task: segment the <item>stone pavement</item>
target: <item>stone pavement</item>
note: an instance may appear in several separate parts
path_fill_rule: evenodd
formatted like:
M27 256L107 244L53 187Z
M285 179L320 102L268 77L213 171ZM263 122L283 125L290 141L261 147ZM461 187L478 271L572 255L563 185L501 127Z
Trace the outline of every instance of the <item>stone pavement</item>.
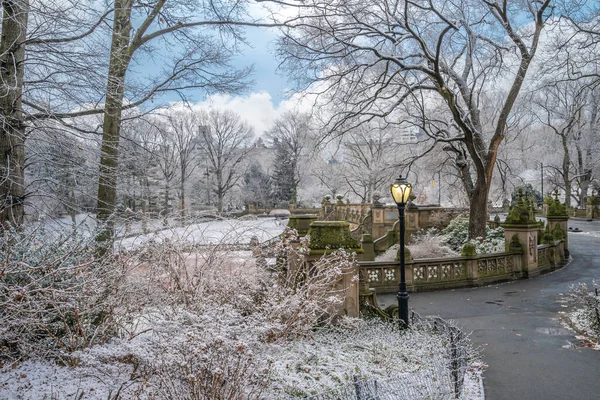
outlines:
M483 376L486 398L492 400L510 399L527 400L575 399L579 400L600 399L600 352L581 347L573 332L564 328L561 321L568 309L561 301L563 294L568 292L570 285L580 282L591 284L593 278L600 281L600 221L579 221L570 221L569 226L581 228L582 233L569 233L569 245L573 261L565 267L552 273L535 278L477 288L460 289L436 292L411 294L409 306L422 316L437 315L446 319L453 319L467 332L472 332L471 338L475 346L481 348L484 362L489 365ZM395 295L382 295L377 297L381 305L386 306L396 301Z

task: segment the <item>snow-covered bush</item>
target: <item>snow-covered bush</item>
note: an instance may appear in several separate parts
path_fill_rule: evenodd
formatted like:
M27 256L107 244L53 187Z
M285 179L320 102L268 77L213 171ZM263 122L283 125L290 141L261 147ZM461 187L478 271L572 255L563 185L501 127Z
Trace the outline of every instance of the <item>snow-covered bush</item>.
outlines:
M451 220L447 227L440 232L444 235L446 243L454 250L458 252L462 247L468 240L468 231L469 219L467 214L461 214Z
M567 302L576 307L576 311L571 314L571 321L574 326L596 342L600 341L600 285L597 281L593 281L592 288L589 288L587 284L583 283L579 283L576 285L571 285L566 297Z
M26 233L14 230L4 230L0 236L0 257L3 261L0 267L0 356L3 361L33 356L55 357L103 342L115 334L116 326L114 315L115 295L118 291L120 270L107 259L95 259L90 250L90 239L73 232L60 235L49 235L40 230Z
M445 238L431 232L427 232L415 236L408 247L410 249L411 255L414 259L427 258L432 258L451 257L459 254L451 249L445 241Z
M459 252L466 243L473 243L476 247L477 254L484 254L504 251L504 229L500 227L493 229L486 225L486 238L476 238L468 241L468 231L469 219L466 214L462 214L451 220L447 227L442 230L442 234L446 243L455 251Z

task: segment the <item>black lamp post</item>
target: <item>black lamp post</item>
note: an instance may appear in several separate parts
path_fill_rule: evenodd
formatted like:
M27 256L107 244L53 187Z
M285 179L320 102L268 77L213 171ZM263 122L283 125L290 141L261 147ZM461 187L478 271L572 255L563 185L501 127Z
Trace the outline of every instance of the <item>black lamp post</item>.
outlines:
M400 236L399 240L400 248L400 280L399 291L397 295L399 314L399 322L400 328L407 327L409 326L408 310L408 302L409 296L406 287L405 264L405 206L409 199L412 189L412 185L404 178L401 176L396 179L390 188L392 196L397 205L399 213L399 230Z

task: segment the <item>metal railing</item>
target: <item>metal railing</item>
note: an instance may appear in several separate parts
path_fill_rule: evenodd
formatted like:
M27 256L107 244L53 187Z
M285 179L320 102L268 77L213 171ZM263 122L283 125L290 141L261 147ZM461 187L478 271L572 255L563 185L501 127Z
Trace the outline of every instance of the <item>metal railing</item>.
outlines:
M427 399L446 400L460 398L463 389L465 375L468 367L469 355L466 337L463 332L451 323L440 318L424 319L413 313L412 325L425 325L442 335L446 335L448 339L448 353L445 357L443 353L428 366L422 366L418 369L389 378L361 380L358 376L354 376L352 382L335 389L303 398L309 400L412 400ZM300 397L288 397L288 399L296 399Z

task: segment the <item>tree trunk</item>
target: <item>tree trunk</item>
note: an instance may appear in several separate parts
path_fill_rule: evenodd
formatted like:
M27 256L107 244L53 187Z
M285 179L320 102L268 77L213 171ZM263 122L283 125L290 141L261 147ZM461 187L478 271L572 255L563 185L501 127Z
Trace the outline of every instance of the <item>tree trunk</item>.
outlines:
M5 0L1 2L3 7L2 30L0 44L0 109L2 121L0 129L0 229L11 225L18 226L23 222L25 193L24 189L24 171L25 155L24 151L25 133L25 127L22 114L22 99L25 49L23 44L26 38L29 6L28 0L21 0L9 1Z
M120 134L122 106L124 95L125 77L130 58L129 47L130 34L132 27L130 23L133 0L115 0L115 10L106 95L106 100L104 116L97 200L97 217L100 229L95 240L99 247L99 254L104 254L111 246L114 234L114 222L112 218L116 204L116 193L118 153Z
M186 168L182 163L180 170L181 174L180 185L180 213L183 224L186 215L185 210L185 184Z
M570 165L570 157L567 140L567 135L561 135L561 137L563 148L563 160L562 164L563 180L565 188L565 206L568 212L571 202L571 187L569 171Z
M484 179L479 178L476 182L470 198L469 236L470 239L474 239L479 237L484 238L486 237L486 229L488 218L488 202L489 186Z

